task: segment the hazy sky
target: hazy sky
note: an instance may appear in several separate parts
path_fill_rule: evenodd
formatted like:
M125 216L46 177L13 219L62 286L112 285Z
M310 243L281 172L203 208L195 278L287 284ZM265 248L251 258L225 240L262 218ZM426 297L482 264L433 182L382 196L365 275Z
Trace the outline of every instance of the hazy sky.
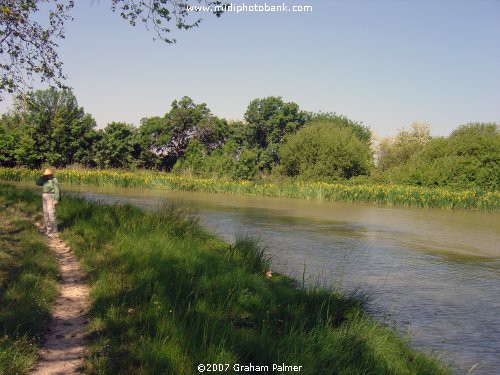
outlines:
M169 110L172 100L188 95L197 103L205 102L215 115L231 119L241 119L251 99L274 95L298 103L302 109L314 111L334 111L370 126L378 136L391 134L415 121L424 121L431 124L433 134L445 135L460 124L475 121L500 123L500 0L344 0L286 0L285 5L312 5L313 11L306 13L227 13L218 19L210 14L200 14L204 19L199 28L186 31L175 30L176 46L153 40L154 34L147 31L140 25L134 29L110 10L110 1L79 0L73 13L75 20L67 25L66 40L60 43L60 53L69 84L74 90L80 105L93 115L101 128L111 121L124 121L137 124L142 117L163 114ZM9 98L0 107L2 113L9 105ZM265 4L255 0L244 4ZM284 3L270 0L267 5ZM243 1L232 1L237 6Z

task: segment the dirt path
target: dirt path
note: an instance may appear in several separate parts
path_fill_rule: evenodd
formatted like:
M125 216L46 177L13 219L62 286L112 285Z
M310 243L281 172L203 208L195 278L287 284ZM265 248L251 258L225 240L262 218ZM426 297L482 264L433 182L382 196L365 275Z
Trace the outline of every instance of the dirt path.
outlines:
M87 315L89 288L86 283L86 279L80 268L78 261L69 247L65 242L56 237L47 239L48 245L55 253L59 261L60 273L60 293L55 303L55 307L41 351L39 361L33 373L37 375L74 374L81 373L83 368L84 338L87 321Z

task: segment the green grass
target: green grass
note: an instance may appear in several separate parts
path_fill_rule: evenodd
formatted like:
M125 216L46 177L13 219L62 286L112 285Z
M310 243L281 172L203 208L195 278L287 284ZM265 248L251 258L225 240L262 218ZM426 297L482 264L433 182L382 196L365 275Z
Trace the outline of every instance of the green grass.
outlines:
M37 352L40 340L49 318L52 305L57 295L57 280L58 270L57 261L46 245L42 236L36 229L33 223L39 205L33 200L32 194L15 192L10 188L0 187L0 374L27 374L34 365L37 357Z
M256 195L276 197L283 197L332 201L346 201L401 206L467 209L486 211L500 211L500 191L466 190L457 191L443 188L429 188L425 187L384 184L348 182L341 183L307 182L289 180L277 183L262 181L255 182L247 181L234 181L219 179L205 179L180 176L169 173L147 171L97 170L85 169L79 170L63 169L57 171L57 177L61 183L103 186L136 187L158 189L193 191L202 191L215 193ZM35 181L41 172L38 171L16 168L0 168L0 180L9 181Z
M366 315L364 298L355 295L347 296L335 291L316 288L302 289L292 279L275 273L270 279L264 275L269 266L256 242L247 238L240 239L233 245L226 244L200 227L196 219L177 207L165 207L156 213L146 212L128 205L107 206L67 197L58 207L58 216L62 235L76 253L88 274L91 285L91 316L86 372L93 374L195 374L199 363L228 363L231 369L234 364L269 365L273 364L302 365L301 374L445 374L449 370L435 358L414 350L394 329L385 326ZM27 200L37 200L37 197L22 192ZM15 188L2 188L2 193L13 192Z

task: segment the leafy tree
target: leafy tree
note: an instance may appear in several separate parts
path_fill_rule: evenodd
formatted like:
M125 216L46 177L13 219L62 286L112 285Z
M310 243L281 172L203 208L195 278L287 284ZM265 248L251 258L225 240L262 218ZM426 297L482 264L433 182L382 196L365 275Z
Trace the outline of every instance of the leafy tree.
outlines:
M303 126L308 118L306 113L300 110L298 104L291 102L284 102L282 98L270 96L265 98L253 100L247 108L244 117L248 125L247 135L248 139L247 141L250 148L258 148L261 150L257 154L258 159L257 164L262 172L270 172L273 167L279 163L279 158L278 149L285 135L294 133Z
M210 122L211 114L205 103L196 105L191 98L184 96L180 101L174 100L172 103L170 112L165 115L169 127L172 133L170 140L166 147L166 151L175 159L182 156L190 140L196 137L198 127L201 127Z
M348 127L340 127L329 121L314 121L303 128L293 135L288 136L280 151L281 164L279 168L284 175L309 180L330 180L347 179L355 176L368 174L372 166L372 155L369 145L358 138L354 131Z
M206 148L197 140L193 139L189 144L182 158L178 159L172 170L175 173L185 173L197 175L202 176L206 175L209 170L208 166L207 157L208 157Z
M2 115L0 129L0 150L1 158L0 165L7 166L21 165L30 167L39 166L41 157L36 147L34 139L36 134L33 127L28 126L25 122L25 115L19 112L13 112L11 113Z
M238 146L242 147L243 146L250 147L252 140L252 130L248 124L242 121L228 121L227 124L227 135L226 133L227 140L231 140L235 142Z
M242 148L239 152L237 159L237 163L235 163L234 170L232 174L232 178L238 180L252 180L256 178L259 171L259 167L256 162L258 159L258 149Z
M59 166L63 166L74 163L90 164L92 159L90 150L96 134L94 129L96 124L93 118L84 112L83 108L79 107L76 98L70 90L57 90L52 88L47 90L40 90L17 98L14 112L3 117L4 127L9 130L4 134L18 138L13 153L14 157L13 162L30 167L40 167L43 163Z
M141 153L139 157L140 161L140 166L151 169L161 168L161 150L167 146L172 136L172 132L167 123L165 117L155 116L156 117L142 118L138 134L138 139L141 149Z
M179 158L183 156L191 140L196 139L209 150L215 149L223 144L227 131L227 123L223 120L219 119L212 115L205 103L199 104L195 104L191 98L185 96L178 101L174 100L172 103L171 110L162 118L157 117L142 120L140 131L140 137L143 149L147 152L149 156L157 155L158 160L157 165L163 169L171 169Z
M0 4L0 68L2 72L0 79L0 93L31 89L31 80L37 75L42 81L46 80L60 88L64 87L63 82L65 78L62 69L62 64L58 55L58 41L64 38L64 24L72 19L70 12L74 5L74 0L3 0ZM168 36L171 31L170 23L174 22L176 27L184 30L199 26L201 19L196 17L196 13L189 10L190 6L202 3L213 7L215 16L222 15L222 10L214 8L222 1L196 0L110 0L112 12L118 12L122 18L134 26L139 22L145 25L148 30L153 30L156 38L171 44L176 40ZM39 22L41 11L48 12L46 22Z
M36 135L35 142L37 149L41 151L42 161L58 167L75 163L90 164L92 158L90 149L96 136L95 129L96 125L95 121L90 115L85 113L83 108L78 106L77 100L72 91L67 89L57 90L51 88L47 90L39 90L29 95L25 100L27 119L28 124L32 127Z
M282 98L270 96L262 99L256 99L252 101L247 108L244 117L250 128L251 138L250 142L252 146L257 146L265 149L271 144L279 144L285 135L295 133L299 128L303 126L307 119L305 112L300 111L299 107L296 103L290 102L284 102Z
M366 126L359 122L351 120L345 116L339 115L335 113L328 112L324 113L321 112L317 113L307 113L308 122L328 122L333 124L337 127L346 128L350 128L357 137L361 140L367 143L371 142L372 133L369 127Z
M96 164L101 168L130 168L136 165L138 158L141 153L140 145L138 140L137 131L132 125L121 122L113 122L107 125L105 129L99 132L100 139L94 146Z
M236 180L249 180L253 179L257 176L258 170L256 161L258 158L258 151L255 149L242 148L234 140L230 139L221 147L209 152L204 145L195 139L190 142L183 158L178 160L173 169L174 172L205 177L222 178L226 178Z
M472 123L460 127L448 137L441 137L432 139L425 144L419 152L412 157L407 163L400 166L388 169L385 173L386 178L393 182L428 186L445 186L462 189L477 188L489 190L500 190L500 134L499 125L492 123Z
M10 116L6 115L3 115L0 121L0 166L4 166L11 167L16 164L16 150L18 146L19 142L19 135L9 126L10 120Z
M64 38L63 27L65 22L70 19L68 12L73 6L73 1L47 0L3 0L0 6L0 68L2 72L0 80L0 93L7 91L11 93L20 89L32 88L28 84L25 77L31 78L35 75L39 75L42 81L47 79L54 82L61 87L64 76L62 70L62 66L57 53L57 40ZM39 12L40 4L49 3L48 21L45 26L35 20L35 15Z
M430 124L414 122L411 126L409 130L403 129L394 137L387 137L382 139L378 146L377 162L379 170L386 170L392 167L405 164L412 156L419 152L430 139Z
M209 150L213 150L221 147L227 139L229 130L228 124L226 120L217 117L212 115L208 119L208 121L201 121L197 126L195 134L195 138Z

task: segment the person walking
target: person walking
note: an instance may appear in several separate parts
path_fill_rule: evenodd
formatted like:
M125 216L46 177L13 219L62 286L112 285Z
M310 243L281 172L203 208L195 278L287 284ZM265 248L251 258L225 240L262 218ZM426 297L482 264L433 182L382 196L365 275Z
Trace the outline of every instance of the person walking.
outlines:
M45 169L42 176L37 180L37 185L43 187L42 199L45 228L45 233L49 238L55 237L58 235L55 206L56 207L61 198L58 180L54 176L54 172L50 169Z

